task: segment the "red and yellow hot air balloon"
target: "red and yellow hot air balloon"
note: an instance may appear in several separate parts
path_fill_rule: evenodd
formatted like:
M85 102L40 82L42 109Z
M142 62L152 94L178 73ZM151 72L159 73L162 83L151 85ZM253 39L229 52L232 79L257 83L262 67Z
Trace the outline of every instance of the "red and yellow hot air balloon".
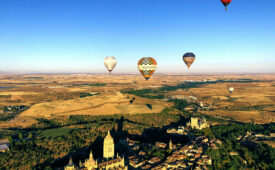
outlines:
M227 11L227 7L231 2L233 0L221 0L221 1L225 7L226 12Z
M138 68L140 72L144 77L146 80L150 79L150 78L153 74L155 71L157 67L157 63L155 59L151 57L145 57L141 59L140 59L138 63Z
M190 67L194 61L195 59L195 55L194 54L189 52L190 53L185 53L183 56L183 60L187 66L189 69Z

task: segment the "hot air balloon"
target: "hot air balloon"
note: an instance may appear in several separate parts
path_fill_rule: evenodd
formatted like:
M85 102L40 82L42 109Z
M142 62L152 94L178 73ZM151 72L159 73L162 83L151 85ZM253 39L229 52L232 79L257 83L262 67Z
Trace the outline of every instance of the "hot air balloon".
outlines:
M116 58L111 56L109 56L104 59L104 64L107 69L111 75L112 70L113 70L117 63Z
M151 57L145 57L141 59L140 59L138 63L138 68L140 72L144 77L147 81L150 78L155 71L157 67L157 63L155 59Z
M192 53L185 53L183 56L183 60L188 67L189 69L190 67L194 61L195 59L195 55Z
M227 11L227 7L231 2L233 0L221 0L221 1L225 7L226 12Z
M229 87L228 90L231 94L234 90L234 88L233 87Z

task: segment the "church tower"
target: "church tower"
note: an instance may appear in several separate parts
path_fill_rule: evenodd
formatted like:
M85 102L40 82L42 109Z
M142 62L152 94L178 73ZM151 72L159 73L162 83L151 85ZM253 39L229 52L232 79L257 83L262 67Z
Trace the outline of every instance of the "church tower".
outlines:
M86 160L84 164L86 168L87 167L88 170L93 170L91 169L97 168L98 165L97 160L94 160L92 151L91 149L89 159Z
M110 131L108 131L108 133L106 137L104 139L103 154L103 156L105 159L114 158L114 154L115 150L114 140L110 133Z
M169 145L169 149L172 150L173 148L173 144L171 139L170 138Z
M70 157L70 160L68 165L64 167L64 170L76 170L75 166L72 161L72 157Z

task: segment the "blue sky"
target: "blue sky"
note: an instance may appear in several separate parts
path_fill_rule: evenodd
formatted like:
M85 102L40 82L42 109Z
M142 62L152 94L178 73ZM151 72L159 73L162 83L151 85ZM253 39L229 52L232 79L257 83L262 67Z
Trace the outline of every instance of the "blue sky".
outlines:
M226 13L219 0L0 0L0 71L11 72L79 72L98 73L107 72L103 64L103 59L107 56L116 56L118 64L113 73L138 73L137 62L141 57L150 56L155 58L158 63L157 73L197 73L220 72L275 72L275 14L274 9L275 1L269 0L232 0ZM186 52L195 52L197 59L189 71L183 62L182 55Z

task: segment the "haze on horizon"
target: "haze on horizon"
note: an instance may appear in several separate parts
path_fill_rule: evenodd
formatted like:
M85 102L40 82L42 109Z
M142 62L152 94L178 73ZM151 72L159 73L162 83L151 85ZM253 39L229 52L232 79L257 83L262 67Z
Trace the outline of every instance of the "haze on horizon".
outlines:
M80 1L74 0L50 0L46 1L24 0L1 0L0 5L0 56L1 60L0 72L29 73L107 73L102 60L107 56L116 56L118 64L112 73L138 73L137 63L140 58L148 56L153 57L158 61L158 67L156 73L211 73L216 72L275 73L275 32L275 13L273 9L275 2L267 0L257 1L232 1L226 13L220 1L207 0L203 1L195 0L170 0L119 0L113 1L109 0L95 1L84 0ZM194 52L197 58L189 71L182 60L182 55L186 52Z

